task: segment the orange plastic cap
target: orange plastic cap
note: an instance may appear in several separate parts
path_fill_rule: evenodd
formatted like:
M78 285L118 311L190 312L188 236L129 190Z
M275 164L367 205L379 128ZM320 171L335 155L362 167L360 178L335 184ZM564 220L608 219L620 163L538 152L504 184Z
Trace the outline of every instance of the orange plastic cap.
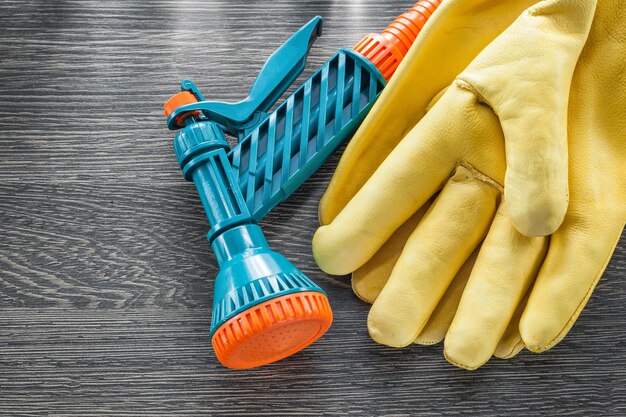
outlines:
M192 93L188 91L183 91L171 97L164 105L164 113L166 117L169 117L172 112L179 107L196 102L198 101ZM180 115L176 118L176 122L179 126L183 127L183 120L190 116L196 116L200 115L200 112L196 110L197 111L187 112Z
M386 80L389 80L408 51L426 22L432 14L441 3L441 0L422 0L417 3L408 11L397 18L380 34L371 33L365 36L353 49L358 52L372 62L379 70Z
M224 366L236 369L243 369L257 367L283 359L305 348L323 335L329 328L332 322L332 312L327 297L319 292L308 291L293 293L271 299L247 309L224 323L216 330L212 338L212 344L217 357Z

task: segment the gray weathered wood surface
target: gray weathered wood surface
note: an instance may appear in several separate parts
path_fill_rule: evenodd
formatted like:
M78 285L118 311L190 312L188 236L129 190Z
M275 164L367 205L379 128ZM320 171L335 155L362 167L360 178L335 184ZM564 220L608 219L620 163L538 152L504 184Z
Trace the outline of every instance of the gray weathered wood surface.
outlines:
M317 269L310 253L310 241L317 224L315 208L338 159L333 159L287 202L274 211L262 225L273 247L293 261L330 293L336 323L319 342L297 355L270 366L244 372L225 370L215 360L209 343L210 290L217 267L205 241L207 224L192 184L183 180L171 149L172 134L165 127L161 107L183 78L193 78L209 98L227 100L242 98L268 54L309 18L319 13L325 17L325 32L314 47L303 79L341 47L353 45L365 32L380 29L411 2L399 1L156 1L20 2L7 0L0 3L0 416L43 415L80 416L147 415L416 415L463 414L626 415L626 238L622 241L585 312L565 341L545 355L524 352L511 361L495 360L474 373L449 366L442 357L441 347L394 349L379 346L368 338L365 323L368 307L352 295L347 278L326 276Z

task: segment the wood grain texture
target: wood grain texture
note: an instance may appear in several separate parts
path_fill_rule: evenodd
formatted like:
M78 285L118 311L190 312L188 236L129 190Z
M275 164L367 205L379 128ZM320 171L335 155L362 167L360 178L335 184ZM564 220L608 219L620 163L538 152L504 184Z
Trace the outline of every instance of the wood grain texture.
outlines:
M549 353L537 355L526 352L509 361L495 360L474 373L450 367L442 357L441 346L389 349L370 341L365 324L368 307L353 296L347 278L327 276L318 270L310 253L310 241L317 224L317 204L338 159L334 157L301 189L261 224L273 248L284 254L330 293L336 321L328 334L308 349L277 364L245 372L228 371L216 363L208 339L212 278L218 270L204 238L208 227L193 185L183 180L171 149L171 133L166 130L160 106L189 77L212 99L233 100L242 98L269 53L316 13L325 16L325 32L313 48L303 80L340 48L355 43L363 34L380 29L411 2L399 1L139 1L0 2L0 416L232 415L249 416L386 415L626 415L626 235L622 240L590 303L568 337Z

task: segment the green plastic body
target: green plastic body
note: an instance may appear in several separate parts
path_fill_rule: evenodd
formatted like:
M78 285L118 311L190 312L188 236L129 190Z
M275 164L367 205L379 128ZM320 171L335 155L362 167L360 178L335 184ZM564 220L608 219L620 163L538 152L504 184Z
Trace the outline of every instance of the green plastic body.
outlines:
M321 33L321 18L317 17L302 28L269 58L246 99L239 103L206 102L192 81L184 80L180 89L193 93L200 102L177 107L168 117L168 127L179 130L176 120L181 114L188 114L174 141L174 149L185 178L194 182L211 227L207 236L221 269L215 280L211 334L229 319L251 307L272 298L299 291L325 292L283 257L270 249L257 222L279 203L290 195L321 166L326 159L354 132L384 88L385 80L375 66L355 51L342 49L320 68L271 114L265 113L303 70L307 53L313 40ZM229 133L239 137L239 142L231 151L223 133ZM201 111L200 115L192 115L195 110Z
M265 119L233 148L228 155L244 199L254 219L259 221L277 205L288 197L320 167L336 149L350 137L363 120L385 86L385 81L377 68L361 55L349 49L343 49L338 52L306 81L269 116Z

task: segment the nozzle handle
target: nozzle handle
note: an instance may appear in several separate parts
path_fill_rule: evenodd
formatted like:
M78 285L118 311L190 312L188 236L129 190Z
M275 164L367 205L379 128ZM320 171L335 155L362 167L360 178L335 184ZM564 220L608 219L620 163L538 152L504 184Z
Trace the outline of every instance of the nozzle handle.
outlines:
M183 127L177 120L179 115L200 110L207 120L216 122L225 128L227 132L237 136L245 129L258 123L262 113L268 111L304 69L308 53L313 43L321 33L323 20L321 16L316 16L294 34L268 58L252 86L247 97L240 102L232 103L213 101L205 101L193 84L186 80L181 84L181 90L191 92L200 101L175 108L168 116L168 127L173 130Z
M326 161L329 156L354 132L382 91L386 82L375 66L364 57L349 49L342 49L321 67L272 113L239 142L228 154L237 181L253 219L259 221L278 204L287 198Z
M443 0L420 0L408 11L397 18L379 35L370 33L352 50L342 49L319 69L271 114L248 132L228 154L243 196L254 220L259 221L278 204L287 198L344 142L349 138L363 120L425 24Z

